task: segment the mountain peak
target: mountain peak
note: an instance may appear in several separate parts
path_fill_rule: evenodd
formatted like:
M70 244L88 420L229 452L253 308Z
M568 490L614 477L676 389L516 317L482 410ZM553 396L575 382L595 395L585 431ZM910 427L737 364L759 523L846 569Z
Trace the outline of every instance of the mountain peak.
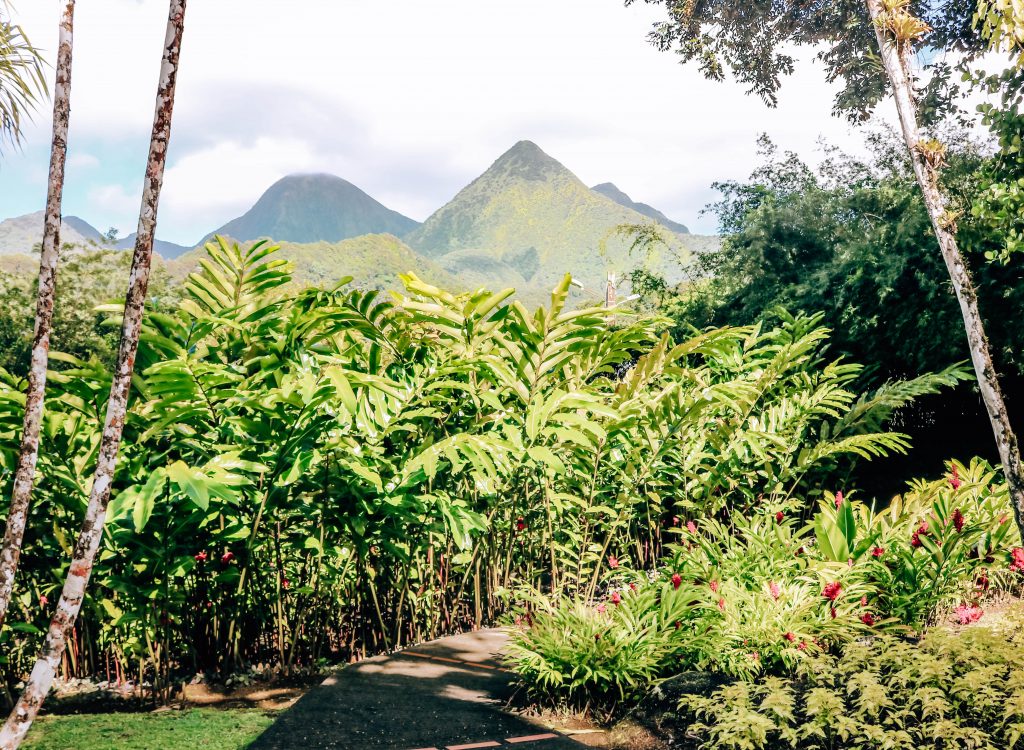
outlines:
M487 172L492 173L504 173L510 176L531 181L542 181L555 174L562 174L571 175L570 171L559 162L544 152L541 148L531 141L527 140L521 140L498 158Z
M296 173L283 177L270 186L247 213L235 219L214 232L242 242L268 236L274 240L304 243L320 241L337 242L366 234L386 233L402 235L417 227L418 223L384 206L353 184L337 176L324 173Z

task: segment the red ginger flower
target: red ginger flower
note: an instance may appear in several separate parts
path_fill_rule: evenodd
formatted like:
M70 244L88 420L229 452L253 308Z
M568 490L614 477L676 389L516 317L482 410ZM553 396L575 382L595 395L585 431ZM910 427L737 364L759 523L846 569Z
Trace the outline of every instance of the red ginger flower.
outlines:
M782 522L784 518L784 514L781 510L776 513L775 518L777 523L782 523Z
M830 616L832 619L836 619L837 615L837 610L835 607L831 607L830 610Z
M230 551L226 551L221 557L221 564L229 564L235 557L234 553Z
M619 567L619 562L617 558L613 555L608 555L608 564L610 569L615 569Z
M208 558L208 554L206 551L202 551L194 555L194 559L198 562L205 562Z
M832 602L835 602L838 598L842 591L842 586L840 582L830 582L823 587L822 596Z
M952 476L949 481L951 486L954 491L958 490L962 485L962 483L959 477L958 470L954 464L952 471Z
M681 585L682 579L680 575L677 573L672 575L671 580L674 589L679 589Z
M1009 567L1011 571L1024 571L1024 548L1016 547L1011 550L1012 561Z
M869 612L862 613L860 620L866 625L870 627L875 625L876 621L875 617Z
M613 604L618 605L621 603L621 595L617 590L610 595L610 600Z
M871 553L873 557L877 558L881 558L885 553L885 549L878 546L874 546Z
M963 528L965 524L965 518L963 514L958 507L954 512L952 520L953 524L955 528L958 533L962 532Z
M719 590L719 583L716 579L709 582L709 587L713 593L717 593Z
M795 642L796 638L795 634L791 632L786 632L783 636L784 639L789 642Z
M637 589L636 583L634 582L630 582L629 585L630 590L635 592Z
M806 642L802 641L798 644L798 648L801 650L807 650L808 647Z
M516 522L516 530L520 532L526 530L526 524L523 517L519 517Z

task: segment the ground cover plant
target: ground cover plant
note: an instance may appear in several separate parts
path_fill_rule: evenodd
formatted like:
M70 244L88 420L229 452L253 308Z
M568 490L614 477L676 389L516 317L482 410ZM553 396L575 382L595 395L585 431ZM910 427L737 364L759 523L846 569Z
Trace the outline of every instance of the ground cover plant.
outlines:
M655 334L656 322L599 309L567 310L568 277L554 292L549 306L530 313L506 292L451 295L409 276L406 293L393 301L376 292L296 287L271 246L241 248L219 241L186 284L179 303L146 316L106 536L91 591L64 665L65 674L101 674L153 683L158 694L181 672L222 674L260 664L287 670L386 649L496 619L520 586L594 596L611 554L636 569L655 566L675 538L676 518L787 505L792 497L815 498L856 459L903 450L907 440L883 427L896 408L961 378L957 369L857 393L858 366L824 357L827 333L815 316L788 317L774 330L755 326L714 329L678 343ZM55 354L63 368L54 372L39 461L41 478L9 628L4 630L7 684L18 678L46 620L88 492L82 478L93 457L110 376L100 364ZM14 459L22 399L16 377L7 377L0 395L0 457L8 470Z

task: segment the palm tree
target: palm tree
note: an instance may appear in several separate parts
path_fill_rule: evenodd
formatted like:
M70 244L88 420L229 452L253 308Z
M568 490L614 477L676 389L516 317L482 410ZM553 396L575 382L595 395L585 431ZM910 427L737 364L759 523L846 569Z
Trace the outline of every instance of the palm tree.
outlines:
M69 123L73 36L74 0L66 0L60 26L54 102L51 156L42 248L40 263L35 328L26 393L22 438L2 546L0 550L0 628L4 622L11 597L29 510L39 449L39 440L47 376L49 347L60 242L61 208Z
M6 142L17 145L21 142L23 122L41 99L49 94L44 75L44 63L40 53L31 43L20 26L11 21L12 6L5 0L0 0L0 147Z
M947 209L947 201L939 180L946 149L940 142L922 137L919 124L912 63L916 43L931 29L911 13L907 0L864 0L874 29L881 58L897 107L902 134L911 157L916 178L931 220L932 227L959 303L967 334L970 352L980 392L988 413L1010 493L1011 503L1018 528L1024 537L1024 469L1017 438L1012 428L985 332L972 276L956 239L956 216Z
M171 0L156 100L156 109L145 176L139 221L127 292L118 353L89 501L59 602L50 624L46 639L22 695L0 731L0 750L16 750L22 742L50 689L70 632L80 610L102 536L116 462L122 435L149 279L158 206L170 133L180 49L183 31L186 0Z

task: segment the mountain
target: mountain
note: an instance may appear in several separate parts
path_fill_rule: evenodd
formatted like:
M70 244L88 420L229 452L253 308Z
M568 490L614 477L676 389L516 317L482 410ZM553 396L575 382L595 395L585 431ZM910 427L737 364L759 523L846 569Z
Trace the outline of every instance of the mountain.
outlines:
M32 254L36 245L41 244L45 217L44 210L32 213L4 220L0 224L0 255L17 254ZM60 240L62 245L68 244L85 247L92 245L104 246L105 242L100 232L83 220L74 216L66 216L62 218Z
M684 247L655 249L651 258L631 257L629 238L615 232L622 224L649 224L651 219L590 189L569 170L530 141L519 141L487 170L404 239L414 249L438 262L452 273L485 272L486 278L507 278L510 286L521 276L536 296L552 287L565 273L572 273L592 293L602 289L607 271L624 273L647 260L658 271L673 276L681 276L680 260L688 255Z
M176 244L171 242L155 239L154 242L154 252L166 260L175 259L189 252L192 248ZM129 250L134 249L136 237L136 232L118 240L114 247L120 250Z
M224 225L206 237L200 245L217 233L242 241L268 237L279 242L335 242L363 235L385 233L402 236L419 226L417 222L384 206L354 185L336 176L324 174L288 175L271 186L248 212Z
M678 234L690 234L689 229L684 225L673 221L667 217L660 211L647 204L634 202L629 196L612 183L608 182L597 185L590 189L612 200L620 205L624 206L652 219Z

